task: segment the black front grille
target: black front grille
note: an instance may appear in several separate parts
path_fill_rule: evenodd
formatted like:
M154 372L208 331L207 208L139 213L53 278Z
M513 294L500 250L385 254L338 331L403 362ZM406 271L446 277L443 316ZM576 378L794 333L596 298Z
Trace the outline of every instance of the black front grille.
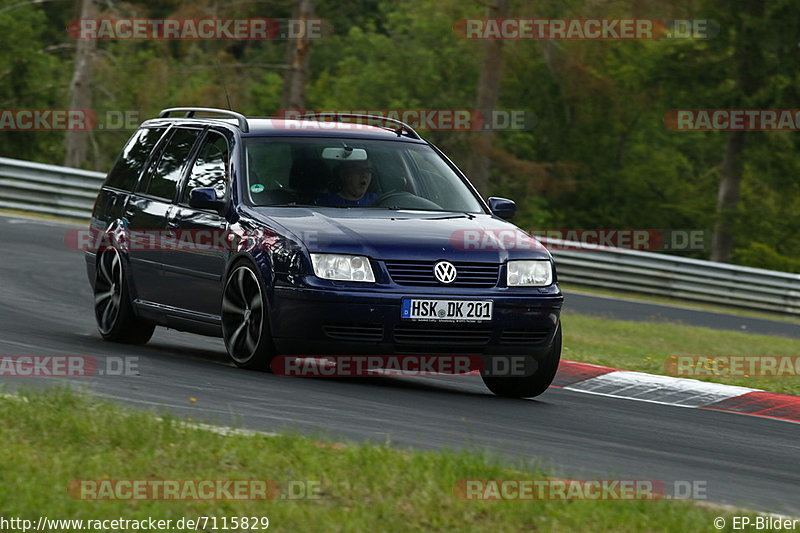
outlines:
M502 331L500 339L501 344L537 344L543 342L552 330L540 328L507 328Z
M434 265L439 261L387 260L385 264L393 281L399 285L412 286L445 286L475 288L491 288L497 285L499 274L499 265L491 263L459 262L452 262L456 269L457 275L454 282L446 284L439 282L434 276Z
M327 336L333 339L366 342L380 342L383 340L384 328L382 324L337 323L336 323L323 324L323 329Z
M476 327L463 325L427 323L420 322L397 325L394 329L394 341L398 344L418 344L434 346L485 346L490 340L493 330L489 327Z

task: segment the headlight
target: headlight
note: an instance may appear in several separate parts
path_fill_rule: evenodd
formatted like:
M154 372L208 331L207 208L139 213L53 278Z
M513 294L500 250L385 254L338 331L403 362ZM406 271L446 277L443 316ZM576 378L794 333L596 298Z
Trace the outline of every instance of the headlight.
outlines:
M368 258L362 256L358 256L337 254L320 254L312 253L311 256L314 272L318 278L341 281L370 282L376 281Z
M552 283L553 278L551 262L547 260L515 260L507 262L507 286L547 286Z

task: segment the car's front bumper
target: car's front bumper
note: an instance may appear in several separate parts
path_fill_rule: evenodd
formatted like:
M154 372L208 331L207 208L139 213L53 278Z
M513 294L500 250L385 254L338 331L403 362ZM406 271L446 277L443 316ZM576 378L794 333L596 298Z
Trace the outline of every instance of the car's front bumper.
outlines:
M441 293L416 289L408 292L339 291L317 288L275 287L270 312L272 334L279 352L288 355L345 355L412 354L538 355L546 352L552 342L559 319L563 298L557 290L548 295L502 294L497 291L472 291ZM494 300L493 319L489 322L466 323L454 322L420 322L401 319L401 302L403 298Z

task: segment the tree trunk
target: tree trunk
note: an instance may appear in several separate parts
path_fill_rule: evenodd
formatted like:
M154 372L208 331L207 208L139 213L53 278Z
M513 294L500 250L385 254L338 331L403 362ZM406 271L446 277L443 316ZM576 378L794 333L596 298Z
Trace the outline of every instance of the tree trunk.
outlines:
M502 57L503 39L490 39L485 41L483 49L483 55L477 90L476 109L486 120L490 120L493 112L496 108L499 96L503 62ZM491 163L490 156L494 142L494 131L489 130L473 133L471 140L471 156L469 162L468 177L482 195L487 192ZM491 0L487 8L487 18L506 18L509 14L509 0Z
M763 68L763 30L757 23L762 19L765 8L765 0L747 0L741 2L734 7L735 30L732 43L734 48L733 56L735 68L735 89L729 107L735 109L754 107L751 100L765 83ZM717 207L710 260L724 262L731 262L735 235L735 230L742 177L742 154L745 144L745 135L755 135L751 132L733 131L728 137L722 163L722 173L718 188Z
M92 39L78 39L76 43L76 54L73 75L69 86L70 98L69 110L92 110L92 80L93 60L96 47L96 41ZM79 167L84 163L87 157L90 131L69 130L65 131L65 153L64 166ZM81 19L97 18L97 6L94 0L81 0Z
M288 70L284 78L284 82L281 106L284 111L291 110L303 110L305 105L305 94L311 45L311 40L307 37L293 39L289 42L288 51ZM312 18L314 9L313 0L297 0L293 16L295 20L307 21Z
M735 220L740 194L740 188L742 177L742 154L745 143L745 136L747 132L737 131L731 133L728 138L722 165L722 174L719 184L717 206L717 215L712 242L711 261L730 262L733 246Z

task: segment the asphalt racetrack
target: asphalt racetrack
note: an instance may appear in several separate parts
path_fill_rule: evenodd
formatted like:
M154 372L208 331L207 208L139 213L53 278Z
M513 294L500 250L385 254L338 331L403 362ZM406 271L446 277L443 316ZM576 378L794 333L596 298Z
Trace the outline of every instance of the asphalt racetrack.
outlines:
M800 517L800 425L784 421L606 397L554 388L533 401L492 397L478 376L437 378L366 378L359 380L289 378L237 369L229 363L221 340L158 329L152 341L141 348L103 342L95 328L90 291L81 252L67 250L63 237L70 225L0 215L0 355L87 355L102 360L110 356L138 356L139 376L100 376L77 378L38 378L0 377L4 390L55 385L86 387L96 395L132 406L190 416L195 420L272 432L288 430L342 440L388 442L396 446L423 449L460 448L487 450L511 459L538 461L559 475L586 478L658 479L670 484L676 480L704 481L709 501ZM654 317L691 324L799 337L799 327L788 323L582 295L569 295L566 304L571 310L628 319Z

